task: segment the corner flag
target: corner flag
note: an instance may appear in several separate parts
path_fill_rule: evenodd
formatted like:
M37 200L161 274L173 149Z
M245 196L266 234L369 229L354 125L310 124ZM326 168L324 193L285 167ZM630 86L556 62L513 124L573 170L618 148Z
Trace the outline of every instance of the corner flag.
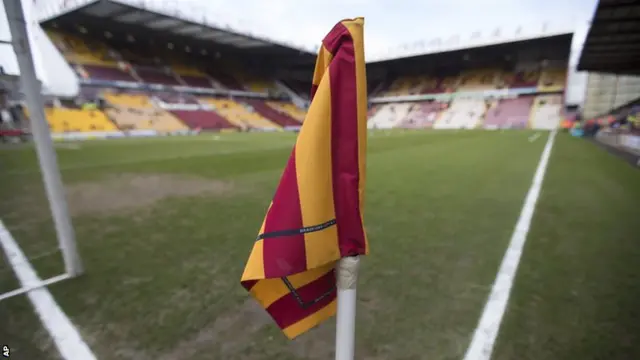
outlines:
M363 39L364 18L339 21L324 39L317 58L311 91L312 101L293 150L254 244L240 282L269 313L288 338L294 338L336 314L336 279L334 267L342 257L368 254L368 245L363 224L367 129L367 94Z

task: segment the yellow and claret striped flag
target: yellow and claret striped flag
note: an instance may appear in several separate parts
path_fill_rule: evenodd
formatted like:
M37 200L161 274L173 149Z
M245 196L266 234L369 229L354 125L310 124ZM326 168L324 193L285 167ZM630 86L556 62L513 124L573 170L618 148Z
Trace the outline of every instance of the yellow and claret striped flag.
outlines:
M334 266L341 257L367 254L368 248L362 217L365 182L367 127L367 94L363 39L364 18L339 21L324 39L316 63L311 93L312 101L293 150L257 237L242 276L241 283L267 311L288 337L293 338L305 332L336 313L336 283Z

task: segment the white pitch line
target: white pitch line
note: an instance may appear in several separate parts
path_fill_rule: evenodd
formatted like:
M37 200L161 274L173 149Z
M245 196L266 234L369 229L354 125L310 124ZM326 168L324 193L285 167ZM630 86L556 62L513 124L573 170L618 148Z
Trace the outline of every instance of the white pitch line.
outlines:
M537 140L540 136L540 133L536 133L534 134L528 138L529 143L530 142L533 142Z
M77 329L58 305L47 288L42 286L43 283L12 236L0 219L0 244L4 250L8 260L23 288L34 288L26 293L42 323L54 341L63 359L70 360L96 360L95 356L82 338Z
M552 130L543 151L531 185L522 208L507 250L504 256L486 304L470 345L463 360L490 360L493 349L509 298L523 250L543 181L556 134L556 130Z

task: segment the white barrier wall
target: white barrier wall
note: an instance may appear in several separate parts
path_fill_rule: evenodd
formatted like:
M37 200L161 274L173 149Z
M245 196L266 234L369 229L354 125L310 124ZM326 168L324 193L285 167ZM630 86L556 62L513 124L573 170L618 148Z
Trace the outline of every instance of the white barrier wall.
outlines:
M640 154L640 136L636 135L622 135L621 140L621 144L626 147Z
M97 139L106 139L132 137L136 138L145 137L154 137L166 135L197 135L200 131L192 130L177 131L166 133L160 133L155 130L131 130L129 131L115 131L93 132L79 132L57 133L52 133L51 136L56 141L88 140Z

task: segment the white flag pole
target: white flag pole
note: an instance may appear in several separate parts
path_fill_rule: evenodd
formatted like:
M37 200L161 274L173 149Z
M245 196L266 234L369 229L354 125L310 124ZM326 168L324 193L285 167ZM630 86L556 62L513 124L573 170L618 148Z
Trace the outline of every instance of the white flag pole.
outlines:
M343 257L337 264L336 269L337 291L337 308L336 331L336 337L335 360L354 360L355 338L356 300L356 293L360 256L354 256L352 257Z
M45 119L44 104L40 85L37 79L27 31L27 26L21 0L4 0L4 5L12 38L13 46L19 67L21 85L30 115L30 122L47 195L65 265L66 273L73 278L83 273L83 267L75 244L75 234L71 223L56 157L48 125Z

